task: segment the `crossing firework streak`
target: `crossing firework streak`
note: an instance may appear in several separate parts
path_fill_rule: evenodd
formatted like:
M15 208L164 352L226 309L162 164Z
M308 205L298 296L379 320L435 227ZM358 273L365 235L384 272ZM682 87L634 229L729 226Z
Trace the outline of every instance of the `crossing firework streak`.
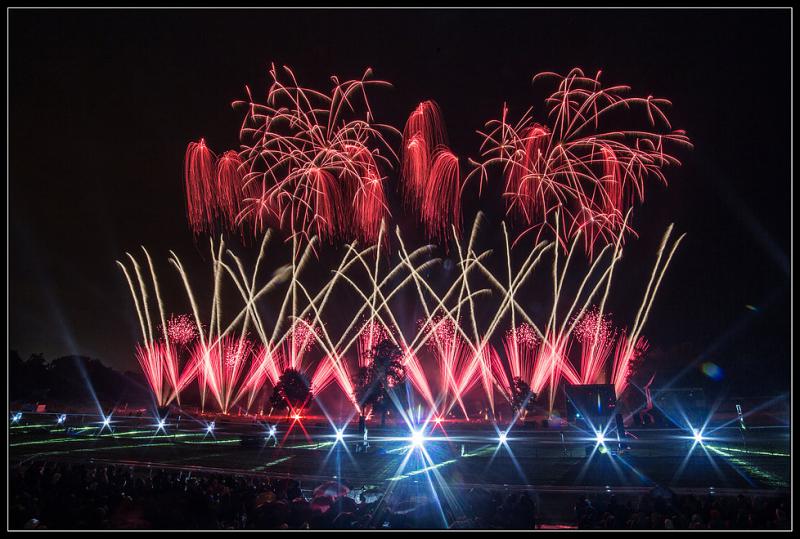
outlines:
M672 127L667 114L669 100L636 94L626 85L609 85L575 67L565 75L541 72L533 78L534 85L551 84L542 109L513 114L507 105L479 131L478 157L463 160L449 144L444 112L434 100L421 101L411 112L402 131L377 121L370 98L375 90L391 88L390 82L374 79L370 67L354 80L331 76L329 89L320 90L301 84L291 67L272 65L268 72L270 84L262 98L245 86L246 98L232 103L242 114L238 149L214 153L204 138L187 145L184 174L188 223L197 238L208 233L212 272L210 305L200 305L184 265L173 251L168 259L178 274L191 308L190 314L167 316L153 260L145 249L143 264L129 253L121 267L132 296L141 334L135 353L158 405L180 404L182 391L197 381L202 409L209 404L222 413L251 409L264 388L274 387L288 370L307 378L314 396L336 385L360 413L357 373L370 365L376 344L387 341L399 348L403 370L416 398L441 417L456 411L469 418L466 394L478 392L492 413L502 398L510 402L522 381L552 409L559 384L610 382L621 396L632 374L646 358L648 343L642 333L665 272L683 236L672 238L672 225L666 230L637 313L627 327L605 310L626 238L634 233L630 215L651 180L666 184L666 168L681 164L674 151L691 145L685 132ZM462 225L464 187L477 182L479 197L492 187L504 197L511 228L502 223L502 242L493 242L494 249L478 249L484 219L480 211L468 231ZM455 265L439 274L434 244L409 249L398 226L391 226L387 186L392 178L425 238L444 248ZM340 262L323 283L313 282L305 270L324 243L345 242ZM258 256L252 269L225 245L225 234L246 231L261 239ZM291 243L290 260L262 278L273 228ZM259 305L274 294L281 307L266 320ZM223 286L233 285L239 306L223 305ZM345 293L357 306L347 314L334 298ZM418 312L403 312L397 299L412 297ZM547 307L534 315L525 310L531 296ZM499 274L490 260L502 260Z
M251 272L222 241L210 243L213 272L210 310L201 309L180 259L172 252L169 261L177 270L192 309L192 315L166 317L155 269L148 252L144 251L150 276L149 282L134 256L128 255L128 265L119 262L131 291L142 335L135 353L159 407L180 399L180 394L194 380L199 384L203 409L210 394L216 410L227 414L237 407L248 411L264 388L273 387L288 368L305 373L317 393L335 384L359 412L354 375L371 361L370 352L379 341L390 340L400 348L408 379L422 403L440 417L457 410L469 418L465 395L478 390L493 412L499 397L511 403L514 380L523 380L537 396L547 393L546 406L552 410L557 387L564 383L613 383L619 396L625 391L631 374L644 360L648 344L642 332L664 274L683 236L672 241L672 226L663 237L641 304L629 328L615 327L605 309L616 265L622 256L622 228L614 242L605 246L588 265L574 290L567 290L566 276L574 264L581 241L579 233L564 257L555 243L542 241L526 252L520 264L513 260L510 235L503 226L506 283L502 282L487 265L492 252L476 250L483 217L479 214L464 245L452 228L459 261L447 284L434 286L426 276L442 261L431 257L431 245L409 251L398 229L393 257L381 252L384 239L360 250L350 244L331 277L314 293L303 275L314 250L315 238L299 252L293 248L290 263L279 267L265 283L259 283L271 234L265 233L257 259ZM540 267L543 278L536 288L549 282L552 289L549 314L535 321L518 300ZM341 286L357 299L355 311L345 315L338 306L335 318L348 321L343 329L326 324L332 297ZM397 310L394 297L414 293L425 317L409 325L407 313ZM282 290L282 306L274 319L264 320L258 305L268 294ZM220 289L226 275L240 293L241 305L223 310ZM154 330L154 320L161 319L161 332Z

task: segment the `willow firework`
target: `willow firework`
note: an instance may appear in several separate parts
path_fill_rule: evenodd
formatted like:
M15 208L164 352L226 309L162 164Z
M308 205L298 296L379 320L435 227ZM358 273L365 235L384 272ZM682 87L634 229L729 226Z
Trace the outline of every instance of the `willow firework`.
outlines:
M671 104L667 99L630 95L630 87L623 85L605 86L600 79L600 71L593 77L585 75L581 69L575 68L565 75L547 72L536 75L534 81L555 81L555 90L544 100L545 123L536 123L530 108L515 121L510 119L508 106L503 106L501 117L487 122L484 130L479 132L483 139L480 158L471 162L475 167L470 174L479 176L481 183L488 181L491 168L499 168L503 177L508 212L525 227L522 233L533 232L538 239L547 230L554 232L556 219L560 219L561 225L557 239L565 246L580 232L583 237L586 251L591 255L599 244L613 240L619 231L628 226L625 216L635 200L644 198L646 180L651 177L666 183L664 167L681 164L670 152L672 148L691 145L684 131L672 129L665 109ZM639 111L643 121L624 127L630 121L620 112Z
M389 214L384 191L384 171L389 170L397 158L386 138L390 134L400 135L395 128L375 122L367 95L369 88L390 86L388 82L372 79L368 68L360 79L342 81L332 76L332 89L326 93L301 86L290 67L277 68L273 65L269 73L272 80L265 103L257 103L248 87L248 100L234 103L235 107L246 110L239 136L242 146L239 152L226 152L219 161L215 189L201 191L211 196L203 198L196 193L209 179L204 167L193 163L201 161L195 146L190 145L187 163L187 195L190 199L190 221L195 231L202 231L216 215L215 210L228 222L249 226L258 231L272 224L289 230L291 237L298 237L307 242L313 235L330 242L335 238L357 237L367 242L376 241L381 220Z
M290 67L273 67L268 71L272 82L262 104L246 86L247 99L233 104L245 111L239 135L240 150L223 152L219 157L202 141L190 143L186 151L185 182L189 223L194 233L249 229L257 233L272 225L283 230L301 246L315 236L323 242L358 240L371 245L378 240L381 224L391 216L385 187L390 177L397 178L406 209L415 215L427 238L448 246L451 227L461 231L463 195L470 179L477 178L481 196L485 185L499 184L497 191L505 198L507 211L516 225L516 240L532 233L535 243L552 235L565 251L579 233L590 257L624 230L627 234L634 230L625 216L637 200L643 200L649 177L666 184L665 168L680 164L673 151L691 145L684 131L672 128L667 115L668 99L633 95L628 85L603 85L599 72L592 78L577 67L566 74L539 73L533 82L553 82L554 88L544 101L541 118L535 118L531 107L513 121L508 106L504 105L499 119L489 120L478 134L481 141L477 157L462 161L449 144L442 110L434 100L423 101L411 112L402 131L376 121L368 96L374 89L391 87L390 82L372 79L372 69L366 69L360 78L342 81L334 75L327 92L300 85ZM393 144L399 137L401 146L397 152Z

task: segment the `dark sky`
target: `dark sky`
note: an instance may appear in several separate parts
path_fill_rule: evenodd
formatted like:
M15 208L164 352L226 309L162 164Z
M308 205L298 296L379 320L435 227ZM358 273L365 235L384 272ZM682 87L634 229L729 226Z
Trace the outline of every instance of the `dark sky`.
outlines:
M434 98L443 108L452 148L463 157L475 155L480 141L474 130L498 113L505 100L515 110L541 105L541 94L531 89L531 75L544 70L564 72L577 65L592 73L602 68L606 83L629 83L635 90L672 99L672 125L687 130L696 149L682 152L683 167L668 171L669 188L650 182L647 202L634 213L640 239L632 242L625 260L637 300L662 232L670 222L688 235L666 277L645 332L655 346L666 351L682 346L692 351L675 360L689 363L700 355L720 365L737 391L788 389L789 357L790 106L789 11L228 11L15 11L10 12L10 306L10 347L24 355L42 351L48 358L77 352L99 358L118 368L133 368L137 327L129 293L115 260L145 244L155 256L161 272L172 271L165 262L168 249L174 249L195 273L209 266L205 237L196 244L186 222L181 170L186 143L204 136L217 151L235 147L241 116L228 105L243 95L244 84L263 92L269 62L290 65L308 86L326 88L331 74L357 78L367 65L396 86L375 98L377 118L399 127L420 100ZM626 277L614 293L625 295Z

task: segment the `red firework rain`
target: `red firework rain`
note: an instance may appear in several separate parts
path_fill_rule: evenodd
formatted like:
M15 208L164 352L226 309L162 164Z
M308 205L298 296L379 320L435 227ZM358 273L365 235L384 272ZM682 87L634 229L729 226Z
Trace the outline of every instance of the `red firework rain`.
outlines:
M508 212L519 225L518 238L530 232L538 239L551 230L564 247L580 233L589 256L621 230L632 231L626 217L635 200L643 200L648 177L666 183L664 168L680 163L671 151L691 145L684 131L672 129L667 115L668 99L633 95L630 86L602 84L599 71L593 78L577 67L566 74L539 73L533 82L553 82L554 90L545 98L540 121L536 121L533 106L512 121L509 106L503 105L500 118L488 121L478 135L482 140L477 157L468 160L471 170L465 175L461 160L448 145L442 110L432 99L421 102L411 113L402 132L400 151L393 150L392 136L401 134L397 128L376 122L367 94L375 87L392 87L388 81L373 80L370 68L358 79L342 81L334 75L328 92L301 86L290 68L272 66L269 72L272 82L261 104L247 87L247 100L233 103L246 111L239 134L240 150L224 152L219 158L203 141L189 143L184 164L189 223L194 233L249 228L256 232L272 225L305 242L316 236L325 241L357 239L370 244L377 241L381 222L390 216L385 189L390 174L399 180L405 206L417 216L429 239L446 240L451 228L461 229L461 199L467 180L477 176L480 188L493 184L493 170L499 175Z
M288 230L292 236L307 242L313 235L325 240L352 236L367 242L376 241L381 221L389 215L383 184L385 171L397 157L385 137L390 133L400 134L395 128L374 122L367 94L369 88L391 86L386 82L372 79L368 68L360 79L340 82L336 76L332 77L332 89L327 93L300 86L291 69L274 67L269 71L272 81L264 103L257 103L251 91L247 89L248 100L233 105L247 108L240 132L241 150L225 152L214 167L214 155L203 142L190 144L186 156L186 179L188 208L192 229L198 233L214 228L216 222L236 226L249 226L258 232L270 224Z
M479 175L482 183L488 180L490 167L496 164L502 171L508 211L529 231L534 231L538 237L545 229L556 231L555 218L557 213L562 223L558 239L566 243L582 230L588 254L593 252L598 241L609 241L626 225L625 216L635 199L644 200L645 179L652 177L666 183L663 168L680 163L669 151L670 147L691 145L683 130L673 130L664 109L671 104L665 99L629 95L632 89L624 85L607 86L600 82L600 71L592 78L576 67L565 76L554 73L539 73L533 80L555 81L556 88L545 100L545 117L550 126L535 122L530 108L515 121L509 120L509 108L504 105L501 117L486 123L480 157L473 172ZM645 120L625 128L617 128L615 113L638 110Z
M449 235L449 226L454 225L458 231L461 218L460 202L462 185L458 158L447 146L446 131L439 106L433 101L428 100L419 104L409 117L403 132L402 148L403 160L402 172L404 199L407 205L418 213L420 219L429 238L440 240L446 239Z

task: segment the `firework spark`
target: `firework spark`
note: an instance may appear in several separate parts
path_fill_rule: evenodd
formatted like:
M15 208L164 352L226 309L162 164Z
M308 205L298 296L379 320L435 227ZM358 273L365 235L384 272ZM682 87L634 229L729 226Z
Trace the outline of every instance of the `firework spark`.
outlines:
M605 365L612 351L617 333L608 315L601 315L595 306L586 312L581 319L577 321L573 334L581 345L580 380L582 384L589 384L602 383Z
M292 236L306 242L316 235L322 240L353 237L369 242L376 242L381 220L388 214L383 187L382 169L389 169L397 158L385 136L399 133L395 128L375 122L367 95L368 88L391 86L388 82L371 79L372 71L368 68L360 79L343 81L332 76L333 87L328 94L300 86L292 70L287 67L280 70L273 65L269 73L273 81L264 104L256 103L248 87L248 101L233 104L246 106L247 111L240 133L243 149L240 154L245 172L243 180L249 195L242 200L238 222L248 221L258 230L269 222L288 227Z
M592 256L598 244L611 241L628 226L624 217L636 198L643 200L646 180L651 177L666 184L665 167L681 163L670 152L673 146L691 146L684 131L672 129L665 110L671 103L666 99L632 96L627 85L607 86L600 82L600 71L592 78L576 67L564 76L553 73L539 73L533 80L555 80L556 88L545 100L545 108L550 126L534 122L529 108L516 122L509 120L509 109L504 105L501 118L487 122L484 131L479 132L483 139L480 159L472 161L474 167L469 176L478 175L482 184L488 180L488 169L496 165L502 170L508 212L539 238L546 229L556 233L555 216L559 216L562 225L556 236L564 247L581 231L586 251ZM642 111L645 122L624 129L617 129L619 111Z
M166 402L164 395L164 368L165 358L167 354L166 346L162 343L155 342L145 346L136 345L136 356L143 373L154 396L157 406L163 406Z
M618 341L614 353L612 380L615 387L615 391L617 395L621 395L626 389L637 362L640 361L649 349L649 344L644 337L640 337L633 339L628 338L623 332Z
M171 342L179 346L185 346L191 343L198 335L197 327L195 322L188 314L172 315L167 322L167 327L166 338Z
M426 232L428 238L443 240L449 236L449 227L454 226L459 230L461 218L461 198L462 184L458 157L447 147L447 138L440 108L434 101L423 101L410 115L403 130L403 150L402 187L406 204L417 212Z
M377 345L387 339L389 332L382 324L376 321L370 321L364 325L358 339L358 367L367 367L371 360L374 349Z
M267 345L261 345L253 354L248 373L244 377L238 393L235 398L234 402L238 401L245 393L248 397L247 404L247 409L250 409L256 396L267 382L273 387L277 384L281 373L285 370L282 366L284 361L279 350L270 349Z
M187 210L190 227L197 234L206 231L212 231L216 216L215 177L215 168L216 156L207 146L205 140L201 138L200 142L190 142L187 148L185 158L185 183L187 199Z
M297 247L316 237L322 242L346 238L374 244L381 234L381 225L390 214L384 185L396 162L400 161L399 184L406 206L415 212L429 239L447 240L451 226L461 229L461 198L467 179L479 177L480 193L493 168L500 171L508 212L522 227L517 239L532 232L538 241L551 231L564 251L579 234L590 257L604 244L614 241L621 232L634 233L626 216L636 200L644 200L646 181L651 178L666 184L665 168L680 164L673 150L691 145L684 131L672 128L667 113L669 100L633 94L628 86L603 84L600 71L592 77L576 67L564 75L546 72L535 75L534 82L551 82L554 88L544 101L543 117L536 122L530 108L513 121L505 103L499 119L489 120L479 134L482 139L478 158L468 160L473 169L463 178L458 155L449 147L442 112L434 100L422 101L410 114L403 129L399 160L390 139L401 134L395 127L376 122L368 95L374 87L391 87L390 82L373 79L369 67L359 79L341 80L333 75L328 92L302 86L290 68L270 66L271 83L261 104L246 86L247 99L233 103L245 111L239 134L241 151L226 151L217 158L202 139L188 145L185 162L185 179L189 224L195 233L213 232L219 222L226 229L249 227L258 232L272 225L287 231Z
M536 348L539 340L531 325L526 323L523 323L508 330L503 341L503 347L510 367L511 379L518 378L531 385L533 378L533 369L536 359ZM510 387L510 380L506 380L503 386Z
M235 217L239 212L243 189L242 161L237 152L231 150L222 154L216 162L216 173L215 196L221 216L226 220L225 224L230 230L236 226Z
M275 385L281 374L291 368L307 374L315 395L335 382L358 410L349 357L358 367L368 364L374 344L388 339L401 349L408 380L433 413L445 417L455 405L466 415L465 395L479 387L494 411L496 390L510 401L513 379L524 380L537 395L549 388L551 410L556 389L563 383L592 383L602 379L606 363L611 359L611 380L620 396L647 347L641 333L666 270L682 237L670 244L671 226L662 240L651 276L630 330L617 332L604 310L616 262L622 257L622 232L593 259L573 292L565 285L581 236L574 238L565 259L554 243L541 242L529 250L519 268L512 264L510 240L503 227L508 282L503 285L485 263L490 251L475 252L480 218L474 223L468 244L462 244L453 230L459 260L443 293L424 278L439 259L427 259L428 246L409 253L398 230L397 262L384 271L388 258L381 253L382 239L360 251L349 245L332 277L313 295L301 274L313 251L313 239L299 255L293 248L291 264L274 273L266 284L257 284L269 234L265 235L253 272L249 275L239 258L219 243L211 242L213 275L211 312L206 325L182 264L173 252L170 261L180 273L193 313L166 318L152 261L145 250L153 284L148 286L141 268L129 254L133 272L120 263L130 288L146 345L137 346L137 357L158 403L167 404L196 377L204 407L206 391L221 412L228 412L242 399L249 409L264 385ZM551 256L552 305L545 319L536 323L518 301L521 289L546 255ZM336 316L352 320L343 331L333 334L325 323L332 293L339 284L346 284L360 304L352 315L337 310ZM412 283L425 315L409 334L391 300ZM286 284L283 305L274 320L264 321L257 305L262 296L282 284ZM220 288L226 274L242 296L239 310L226 307L224 320ZM162 324L163 341L153 341L153 298ZM475 269L499 292L493 302L488 288L475 288ZM577 369L570 358L573 343L580 343L581 360ZM511 328L498 330L510 316ZM182 359L178 350L187 348L188 358ZM494 346L495 341L502 343L502 356ZM273 326L271 337L264 329ZM233 264L223 259L226 252Z

